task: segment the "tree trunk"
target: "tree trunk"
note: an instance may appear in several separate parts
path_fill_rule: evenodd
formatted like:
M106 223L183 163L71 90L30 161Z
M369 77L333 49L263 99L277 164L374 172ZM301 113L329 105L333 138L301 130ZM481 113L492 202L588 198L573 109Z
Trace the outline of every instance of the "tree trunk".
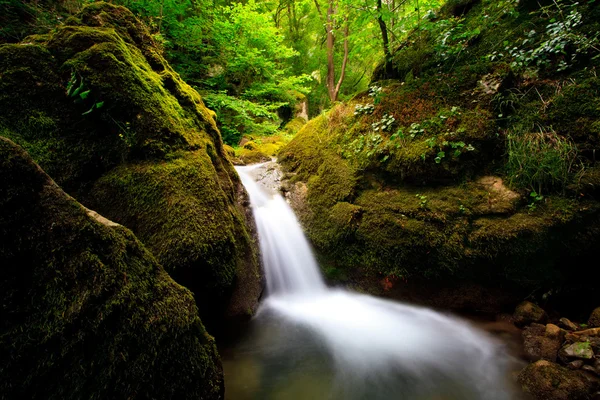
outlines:
M390 51L389 44L388 32L386 24L383 18L382 0L377 0L377 9L378 15L377 20L381 31L382 37L382 42L384 54L385 72L385 78L391 78L393 73L392 56Z
M337 101L337 97L335 93L335 75L334 54L334 50L335 40L333 28L334 0L329 0L329 4L327 12L326 28L327 64L327 71L326 84L331 102Z

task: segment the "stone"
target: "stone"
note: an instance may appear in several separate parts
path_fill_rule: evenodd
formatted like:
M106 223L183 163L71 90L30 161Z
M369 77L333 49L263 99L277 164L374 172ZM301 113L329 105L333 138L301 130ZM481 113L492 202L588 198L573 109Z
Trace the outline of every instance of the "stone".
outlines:
M570 331L576 331L579 329L578 325L577 325L568 319L566 318L560 318L558 325L563 328Z
M584 361L582 360L576 360L567 364L567 367L570 369L574 370L581 369L584 365Z
M524 351L527 358L531 361L537 361L541 359L555 362L557 359L558 352L561 347L566 333L557 326L552 324L544 325L534 323L524 329L523 333L524 345Z
M570 359L577 358L577 359L592 360L594 355L590 342L577 342L565 346L560 349L559 354L560 359L565 363L568 363Z
M591 328L586 330L569 333L566 336L566 340L570 342L583 341L589 340L592 338L600 338L600 328Z
M524 391L530 395L533 399L542 400L568 400L589 399L593 393L597 391L600 386L600 380L587 377L581 371L574 371L551 362L544 360L540 360L525 367L518 375L518 381Z
M594 309L590 316L588 321L588 325L593 328L600 327L600 307L596 307L598 308Z
M597 369L590 365L584 365L582 368L583 371L589 372L595 375L600 375L600 370Z
M528 325L532 323L545 323L548 318L546 312L540 307L535 304L528 301L524 301L517 306L513 315L514 319L515 325L522 327Z
M19 147L9 140L0 137L0 263L0 287L9 289L0 291L2 314L0 326L0 399L126 399L222 399L224 391L222 367L214 340L204 328L192 293L174 281L150 253L129 230L85 208L65 192Z

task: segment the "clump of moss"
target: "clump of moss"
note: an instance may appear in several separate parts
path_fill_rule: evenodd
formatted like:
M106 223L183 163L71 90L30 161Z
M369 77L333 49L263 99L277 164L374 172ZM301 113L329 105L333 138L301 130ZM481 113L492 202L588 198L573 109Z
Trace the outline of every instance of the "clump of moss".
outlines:
M238 276L246 276L254 282L253 289L247 291L248 304L243 309L254 309L260 289L256 251L247 227L241 183L228 159L211 111L206 108L199 94L182 80L163 58L161 50L144 25L126 8L100 2L87 5L83 10L34 44L16 44L0 46L0 132L23 146L64 189L110 218L131 228L162 262L167 270L175 274L179 282L193 289L199 300L211 299L202 306L203 316L209 307L213 313L225 308Z
M0 326L0 354L4 360L0 370L0 391L8 398L96 399L130 397L155 398L218 399L223 397L223 376L214 340L204 329L191 293L173 281L156 260L126 228L111 222L86 209L65 193L41 170L23 150L8 140L0 137L0 239L3 244L0 252L3 317Z

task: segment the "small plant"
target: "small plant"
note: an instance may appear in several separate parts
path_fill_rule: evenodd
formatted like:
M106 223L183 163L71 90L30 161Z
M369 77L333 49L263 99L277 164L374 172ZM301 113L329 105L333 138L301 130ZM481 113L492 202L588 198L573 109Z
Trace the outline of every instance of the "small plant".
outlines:
M533 191L530 194L530 202L527 206L530 212L534 212L536 210L537 206L544 198L544 196L540 195L537 192Z
M419 206L420 208L425 210L429 208L428 205L428 200L427 196L420 194L416 194L415 197L417 197L419 200L420 201Z
M395 122L395 118L393 116L388 114L383 114L382 119L371 124L373 129L375 132L380 131L387 131L392 127Z
M460 204L459 207L459 212L460 214L464 214L466 213L466 209L464 205Z
M76 104L91 104L91 107L85 112L81 115L86 115L90 114L94 110L102 108L104 105L104 101L98 101L93 99L94 96L90 97L92 90L87 87L83 78L73 70L71 74L71 78L67 84L67 96L73 98Z
M355 107L354 115L368 114L372 114L374 110L374 105L372 104L367 104L363 105L358 103Z

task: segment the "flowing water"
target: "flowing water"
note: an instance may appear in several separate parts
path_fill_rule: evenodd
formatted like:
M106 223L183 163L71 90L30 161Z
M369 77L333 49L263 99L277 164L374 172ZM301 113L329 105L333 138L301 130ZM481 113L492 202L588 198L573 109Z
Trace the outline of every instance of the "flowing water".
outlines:
M292 210L280 195L267 192L254 181L252 174L258 166L238 167L238 172L249 195L257 225L267 284L267 294L243 341L234 347L223 352L227 399L235 400L360 399L426 399L430 400L511 399L516 397L507 379L511 360L502 344L463 320L427 309L384 300L344 290L327 288L309 245Z

